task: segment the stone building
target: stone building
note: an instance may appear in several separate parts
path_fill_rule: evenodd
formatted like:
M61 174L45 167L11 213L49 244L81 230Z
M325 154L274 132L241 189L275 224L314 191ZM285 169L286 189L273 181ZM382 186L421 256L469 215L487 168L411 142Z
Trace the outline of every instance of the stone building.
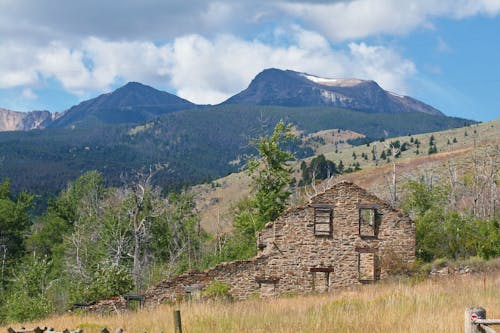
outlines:
M202 272L189 272L170 280L166 280L151 288L146 293L146 304L154 304L183 298L202 289L215 280L229 284L231 295L238 299L244 299L251 295L270 297L285 293L304 293L316 291L327 291L331 289L373 282L385 278L393 271L415 261L415 226L412 220L398 210L392 209L389 205L353 183L344 181L338 183L323 193L312 198L309 204L287 210L276 221L268 223L258 236L258 255L252 259L221 264L212 269Z

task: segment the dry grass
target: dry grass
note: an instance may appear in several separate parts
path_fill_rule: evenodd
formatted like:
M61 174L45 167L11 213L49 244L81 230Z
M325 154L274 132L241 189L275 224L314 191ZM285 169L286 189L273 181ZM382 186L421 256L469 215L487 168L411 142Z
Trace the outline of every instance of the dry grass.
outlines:
M449 162L456 166L460 176L470 169L470 155L475 142L477 149L481 150L500 144L500 119L494 121L438 132L414 135L413 139L418 139L421 143L419 156L415 154L417 148L414 144L409 150L405 151L397 161L398 183L402 184L408 180L417 178L425 172L430 172L438 179L447 177L448 173L447 167ZM325 138L326 144L315 149L324 153L325 157L338 163L341 159L346 167L358 162L363 170L350 174L346 174L339 178L353 181L383 199L388 199L389 194L384 176L390 173L392 164L382 159L377 167L371 157L373 146L377 146L377 155L380 155L384 147L383 143L377 142L373 143L368 147L364 145L352 147L347 144L341 144L336 154L331 142L334 137L337 141L343 134L346 138L356 137L357 133L342 130L340 134L333 130L327 130L309 135ZM229 207L236 202L249 194L250 179L245 173L237 173L214 181L215 186L208 184L199 185L192 188L192 192L197 196L197 206L201 214L201 224L204 229L212 233L231 230L231 221L228 217ZM438 150L437 154L427 155L430 135L434 135ZM409 136L388 139L388 141L399 140L403 142L411 140ZM295 176L300 178L300 159L295 166ZM363 153L368 155L368 159L360 158ZM313 157L304 159L309 162ZM354 152L358 158L352 157ZM329 137L333 132L336 136ZM457 142L453 143L455 137Z
M319 295L301 296L264 301L254 300L232 303L194 303L181 305L184 332L192 333L197 332L354 332L463 332L463 317L465 308L473 306L483 306L488 312L488 318L500 318L500 272L487 275L457 276L436 280L429 280L413 285L409 283L389 282ZM98 332L104 325L114 330L118 327L124 328L125 332L173 332L173 307L165 305L153 310L146 310L132 313L104 316L70 314L46 319L42 321L22 324L29 328L36 325L51 326L57 329L83 327L85 332ZM6 331L6 327L0 327L0 331Z

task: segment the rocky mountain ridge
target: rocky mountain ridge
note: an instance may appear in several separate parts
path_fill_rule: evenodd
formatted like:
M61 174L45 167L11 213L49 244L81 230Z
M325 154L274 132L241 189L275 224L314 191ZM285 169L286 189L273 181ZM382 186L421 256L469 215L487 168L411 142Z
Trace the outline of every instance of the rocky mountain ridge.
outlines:
M56 119L60 117L63 113L52 113L48 111L34 111L26 112L14 111L6 109L0 108L0 131L25 131L33 129L41 129L45 128L50 124Z
M362 111L391 113L412 112L421 112L433 115L443 115L443 113L429 105L410 97L397 94L384 90L374 81L351 78L331 79L294 71L271 68L263 71L254 78L248 88L228 99L224 104L276 105L292 107L315 106L330 106Z

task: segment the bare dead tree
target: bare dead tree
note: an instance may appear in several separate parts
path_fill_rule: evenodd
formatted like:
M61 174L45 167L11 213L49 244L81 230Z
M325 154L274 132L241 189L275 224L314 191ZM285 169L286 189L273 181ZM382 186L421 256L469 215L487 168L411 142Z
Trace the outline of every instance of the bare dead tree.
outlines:
M159 193L153 193L158 190L153 189L151 182L158 169L154 168L150 165L149 169L140 171L135 175L135 179L129 186L130 193L132 201L132 205L128 209L128 215L132 222L133 247L131 256L133 261L132 268L132 273L136 286L139 291L142 287L142 271L143 263L148 260L145 251L144 245L147 241L149 237L149 224L153 218L158 217L161 213L161 208L156 206L152 197L159 197Z
M491 218L495 217L496 205L498 198L497 184L499 171L498 166L498 160L500 153L498 145L487 147L480 153L476 145L475 136L474 138L474 147L471 154L472 164L472 209L474 216L481 217L487 217Z
M449 179L450 187L450 194L449 196L450 206L456 209L457 203L458 190L459 184L456 166L452 161L448 161L447 166Z
M384 146L390 151L392 159L391 158L392 166L392 170L391 177L390 181L388 180L386 175L384 175L384 179L385 179L388 186L390 197L390 203L391 207L395 208L397 204L398 197L397 196L397 185L396 162L396 157L401 152L400 148L396 148L392 142L388 144L384 142Z

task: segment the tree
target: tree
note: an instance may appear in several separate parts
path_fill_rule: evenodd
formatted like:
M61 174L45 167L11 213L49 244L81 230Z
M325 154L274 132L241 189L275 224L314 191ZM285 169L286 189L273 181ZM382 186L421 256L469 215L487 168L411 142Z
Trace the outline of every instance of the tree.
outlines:
M49 278L50 262L45 259L40 259L33 256L28 256L21 263L17 265L12 285L5 298L5 303L0 310L0 321L3 319L10 321L25 321L40 318L49 315L53 310L54 306L47 294L50 287ZM1 318L2 314L5 318Z
M286 163L294 157L292 153L281 148L288 141L295 138L291 131L291 126L279 121L270 137L262 137L258 142L258 149L260 158L252 160L249 164L249 170L252 174L252 185L255 197L255 203L257 210L259 222L263 226L264 223L275 220L285 208L286 202L291 193L288 188L292 178L292 168Z
M313 182L318 179L321 180L329 178L334 175L338 173L337 168L334 162L327 160L322 153L311 160L309 166L303 161L301 165L302 179L299 184L302 185L309 184Z
M0 186L0 295L4 292L8 269L13 266L17 259L21 258L24 254L25 246L25 238L28 233L31 222L28 211L31 206L33 197L25 192L20 193L16 199L12 196L10 190L10 181L6 180Z
M388 154L392 155L392 167L393 165L391 178L390 182L384 174L384 180L385 178L389 190L391 207L395 208L398 200L397 193L397 188L396 165L396 159L399 155L401 151L401 148L399 140L396 141L389 144L383 143L387 149Z
M275 220L282 212L291 193L288 188L292 178L292 169L288 162L293 158L293 154L282 148L288 141L295 138L291 131L291 126L281 121L275 127L272 135L264 137L258 140L258 146L259 158L251 160L248 164L248 170L251 174L253 195L237 203L232 209L233 216L233 224L236 230L231 238L227 240L224 247L221 251L219 259L226 260L242 259L250 257L256 253L256 233L261 230L267 222Z

